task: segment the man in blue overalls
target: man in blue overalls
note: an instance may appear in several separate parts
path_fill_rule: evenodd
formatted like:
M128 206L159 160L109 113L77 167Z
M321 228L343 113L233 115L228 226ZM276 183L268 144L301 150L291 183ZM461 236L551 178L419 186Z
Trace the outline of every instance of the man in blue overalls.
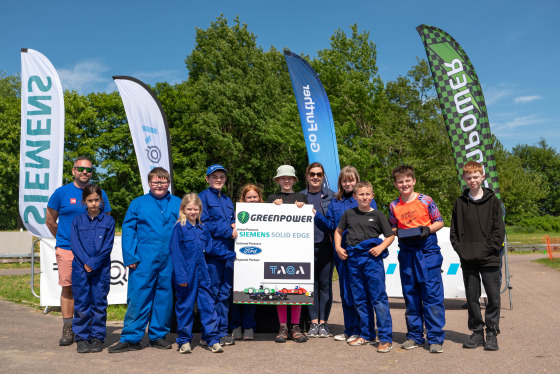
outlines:
M129 267L128 293L127 300L128 306L121 335L120 342L108 349L109 353L118 353L141 349L140 341L142 340L147 324L151 348L170 349L171 345L165 339L170 330L173 303L172 282L172 264L169 252L169 243L173 228L177 221L181 199L169 193L170 174L164 169L156 166L148 175L150 192L133 200L128 209L122 227L122 248L124 265Z

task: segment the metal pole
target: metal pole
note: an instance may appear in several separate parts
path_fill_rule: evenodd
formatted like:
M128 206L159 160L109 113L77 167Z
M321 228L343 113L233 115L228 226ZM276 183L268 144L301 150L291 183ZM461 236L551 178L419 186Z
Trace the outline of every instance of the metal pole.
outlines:
M34 273L35 261L34 248L36 243L42 239L38 238L33 241L31 248L31 279L30 283L31 289L32 294L37 298L41 298L40 297L36 292L35 294L34 285Z
M510 278L512 277L509 272L508 250L507 232L505 236L504 249L503 257L504 261L505 280L505 284L504 287L500 292L500 294L506 292L504 291L508 290L509 296L510 310L513 310L512 297L512 288Z

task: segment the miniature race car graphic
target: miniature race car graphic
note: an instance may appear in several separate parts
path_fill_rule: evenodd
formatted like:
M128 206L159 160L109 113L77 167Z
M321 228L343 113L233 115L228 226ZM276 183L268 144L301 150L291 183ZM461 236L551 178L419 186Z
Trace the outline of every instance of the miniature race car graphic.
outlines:
M267 299L271 300L273 299L284 300L287 296L281 292L277 292L274 288L268 288L261 285L259 288L251 287L244 289L244 293L249 295L251 298L255 298L259 300L263 300Z
M296 286L292 289L283 288L283 289L279 291L284 294L306 294L307 292L305 289L298 286Z

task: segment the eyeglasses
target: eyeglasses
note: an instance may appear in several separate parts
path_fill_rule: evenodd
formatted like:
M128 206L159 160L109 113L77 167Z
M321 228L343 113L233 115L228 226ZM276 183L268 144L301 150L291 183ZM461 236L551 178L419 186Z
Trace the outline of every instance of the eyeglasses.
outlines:
M319 178L323 177L323 172L313 173L315 172L309 172L309 176L312 177L319 177Z
M93 169L92 167L74 167L74 169L81 173L85 171L88 173L92 173Z
M168 185L169 183L169 181L150 181L150 185L151 184L155 186L161 186Z

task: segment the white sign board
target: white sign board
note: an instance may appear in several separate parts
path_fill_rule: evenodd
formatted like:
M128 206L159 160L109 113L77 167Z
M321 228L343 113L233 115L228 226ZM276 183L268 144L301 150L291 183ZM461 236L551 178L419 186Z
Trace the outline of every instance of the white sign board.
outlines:
M294 204L281 204L236 203L236 228L239 234L235 244L236 257L234 272L233 302L241 304L273 304L306 305L313 304L314 264L314 225L312 205L305 205L300 209Z
M58 269L56 259L55 250L56 240L44 238L40 242L41 275L40 278L40 302L41 306L60 306L61 286L58 285ZM111 281L110 290L108 296L108 304L126 304L127 298L128 268L124 267L122 256L121 236L115 236L113 248L111 255Z

